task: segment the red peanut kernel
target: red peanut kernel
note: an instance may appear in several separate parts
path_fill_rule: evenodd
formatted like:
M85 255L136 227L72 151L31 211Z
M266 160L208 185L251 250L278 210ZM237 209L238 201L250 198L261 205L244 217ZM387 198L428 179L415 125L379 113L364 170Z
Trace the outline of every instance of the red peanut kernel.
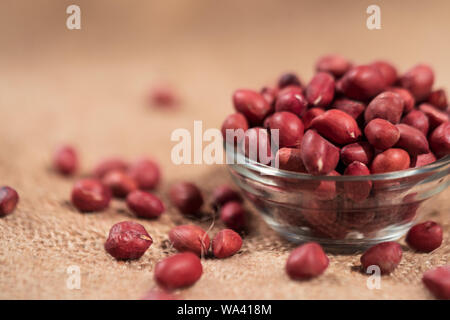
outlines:
M305 129L309 129L312 121L313 119L322 114L326 111L325 110L318 108L309 108L305 113L302 118L302 120Z
M233 255L241 249L242 243L242 239L240 235L234 231L230 229L224 229L217 233L217 234L214 238L212 243L212 247L213 253L216 258L225 258L229 257Z
M369 65L360 65L349 70L339 81L338 85L340 89L348 98L356 100L365 101L374 97L383 91L386 87L383 75L381 73L376 67Z
M220 218L223 223L229 228L237 231L241 231L245 228L246 220L246 212L244 208L240 202L232 201L227 203L220 209Z
M334 108L342 111L345 112L354 118L357 122L357 123L361 123L364 122L363 115L364 117L364 111L366 107L363 103L356 101L351 100L349 99L341 98L334 101L332 108Z
M366 165L368 165L372 162L374 151L371 145L368 142L363 141L350 144L343 147L340 152L340 158L344 165L348 165L354 161L358 161Z
M443 239L443 232L442 228L438 223L431 221L428 221L421 223L414 226L410 229L406 237L406 241L410 247L420 252L430 252L440 247L442 243Z
M290 278L297 280L304 280L319 276L326 270L329 264L329 260L322 248L319 244L312 242L300 246L292 251L288 258L286 265L286 271Z
M8 186L2 186L0 189L0 217L3 217L8 215L12 213L16 207L19 200L19 196L17 192L12 188Z
M392 87L387 90L398 94L402 99L404 103L404 108L403 113L407 113L414 109L415 103L415 99L413 95L406 89L399 87Z
M429 126L429 122L428 118L422 111L416 110L411 110L407 115L402 118L401 123L406 124L415 128L421 131L425 136L428 134Z
M153 219L153 218L157 218L165 211L165 207L162 201L156 196L150 193L140 190L136 190L129 193L126 199L127 206L137 217Z
M373 174L390 172L408 169L410 165L410 158L407 152L401 149L391 148L377 155L374 159L371 165L371 171Z
M152 104L159 107L172 107L177 104L178 100L172 87L167 84L160 84L158 85L153 87L150 92L149 99Z
M295 73L288 72L281 75L278 81L278 88L282 89L288 86L301 86L301 83L298 77Z
M292 148L282 148L278 150L276 157L276 163L278 163L278 168L284 170L306 173L307 171L305 167L301 158L301 153L300 149Z
M53 165L56 171L64 175L72 175L77 171L78 167L78 158L77 154L75 150L72 146L65 145L58 148L53 156Z
M117 170L126 171L128 167L128 163L123 160L119 158L110 158L102 160L100 163L98 163L93 172L93 175L97 178L103 178L104 175L110 171L115 170Z
M249 126L247 120L243 114L239 113L235 113L228 116L225 120L222 125L222 129L221 129L224 140L226 141L227 137L227 130L232 130L229 143L240 143L244 137L245 132L248 130Z
M399 141L400 137L400 132L398 128L387 120L377 118L370 121L366 126L364 130L365 135L370 144L375 148L381 150L385 150L395 145Z
M300 117L304 114L307 108L308 104L307 100L302 93L301 89L297 87L287 87L279 92L278 97L275 104L275 111L279 112L282 111L286 111L291 112L295 114Z
M156 188L160 180L161 176L159 165L154 161L150 159L143 158L131 164L129 170L128 168L128 173L131 178L135 180L139 188L139 189L150 190Z
M210 246L210 239L207 233L201 228L197 226L193 225L183 225L172 228L169 233L169 238L174 248L181 252L187 251L192 252L200 256L206 254Z
M151 245L154 242L143 226L135 222L129 221L125 221L115 224L110 230L108 238L104 244L105 249L110 255L119 260L139 259Z
M266 116L272 112L272 108L261 94L255 91L251 90L243 89L239 89L234 92L233 97L233 101L236 111L242 113L246 118L250 124L255 125L260 125L263 121Z
M367 123L376 118L380 118L389 121L394 124L396 124L400 122L404 107L404 102L400 95L393 92L387 91L380 94L373 99L366 108L364 116Z
M395 67L391 64L388 62L379 60L372 63L371 65L377 68L383 76L385 83L386 86L390 86L394 84L397 80L397 71Z
M448 102L447 98L446 93L443 89L432 91L428 97L428 102L437 108L444 111L448 108Z
M320 134L334 143L341 144L347 144L355 142L359 139L361 135L361 131L358 126L354 118L348 114L342 111L335 109L330 109L323 114L316 117L311 123L311 128L316 129L319 134Z
M332 74L337 78L341 77L352 67L351 63L345 58L337 54L333 54L331 55L327 55L322 57L317 61L316 66L316 71L323 72L328 72Z
M419 154L429 153L429 145L427 139L423 133L419 130L411 126L404 124L397 124L396 126L400 133L400 137L398 141L395 146L403 149L407 151L411 156L415 156Z
M245 156L254 161L259 162L263 164L267 164L271 162L272 156L271 151L270 138L268 133L266 129L258 127L254 127L247 130L244 137L244 145L242 146L244 150Z
M302 121L295 114L288 112L276 112L269 117L268 124L270 130L278 129L279 139L279 147L296 147L300 146L304 131L304 127Z
M423 64L419 64L414 67L407 72L401 77L400 82L401 86L409 90L414 96L417 101L422 101L428 97L431 91L434 81L434 73L432 69L428 66Z
M314 190L314 195L317 199L325 201L333 200L337 195L336 189L336 185L335 181L329 181L321 180L319 184ZM337 171L334 170L330 172L325 176L340 176L340 175Z
M162 260L156 264L154 274L155 281L163 288L170 290L187 287L192 285L199 280L202 274L203 270L201 262L198 256L190 252L185 252L173 255Z
M356 202L362 201L366 199L369 195L371 191L372 185L372 181L368 180L367 181L355 182L351 181L345 182L344 186L344 190L346 197ZM355 161L348 165L344 172L344 175L357 176L366 175L370 175L370 171L365 164Z
M244 201L243 200L240 194L227 185L222 185L217 187L213 190L212 197L212 203L216 208L220 208L221 207L228 202L235 201L240 202Z
M428 271L424 273L422 280L425 285L432 293L437 299L450 300L450 264L445 266L439 267Z
M178 209L182 214L187 215L198 215L204 201L201 192L196 185L188 182L180 182L173 185L170 189L169 193L171 201Z
M326 108L332 101L334 97L335 88L335 84L334 79L329 73L323 72L318 72L312 79L308 85L306 89L306 97L309 104L315 107L322 108Z
M107 173L102 179L102 183L109 188L114 196L120 198L126 197L129 193L137 189L138 187L135 181L128 175L124 172L120 170L112 170Z
M428 117L431 130L437 127L443 123L447 122L450 120L448 114L437 109L433 106L429 104L425 103L421 103L423 104L419 105L419 110L421 111Z
M111 199L111 194L110 190L97 179L83 179L76 182L72 190L72 196L71 194L72 203L79 211L83 212L87 212L100 211L108 207Z
M278 88L267 87L263 87L260 92L261 94L267 102L273 109L274 105L274 104L278 94Z
M367 268L373 265L375 265L379 267L382 274L388 274L392 272L397 267L401 260L402 256L402 251L401 247L398 243L394 242L385 242L376 245L367 250L361 257L361 261L364 271L367 271Z
M429 138L430 145L432 150L437 158L441 158L449 154L450 154L450 122L445 122L439 126L434 130Z
M329 173L336 168L339 160L339 148L338 148L322 137L314 130L310 129L304 135L301 147L301 156L304 164L308 172L314 175L320 175Z

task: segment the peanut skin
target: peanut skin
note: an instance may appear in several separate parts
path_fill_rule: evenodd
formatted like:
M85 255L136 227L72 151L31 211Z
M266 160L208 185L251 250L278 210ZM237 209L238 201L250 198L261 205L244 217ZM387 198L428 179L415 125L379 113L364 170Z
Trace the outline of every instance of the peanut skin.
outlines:
M273 111L271 106L267 102L265 98L259 93L255 91L246 89L239 89L234 92L233 97L233 101L235 109L246 117L250 124L255 125L261 125L265 117Z
M403 99L397 94L393 92L387 91L382 93L377 96L370 102L365 111L364 115L366 123L370 122L372 119L379 118L387 120L394 124L399 123L403 112L404 104Z
M291 112L295 114L300 117L303 115L307 108L308 103L302 92L301 88L295 87L288 87L282 90L281 90L276 101L275 108L275 112L286 111Z
M430 129L432 130L440 125L445 122L449 121L449 117L448 114L437 109L433 106L429 104L425 103L424 103L419 106L419 110L421 111L428 117L429 121Z
M320 108L311 108L307 110L303 116L302 119L305 129L309 129L311 125L312 120L326 111Z
M318 72L313 78L308 85L306 91L306 97L309 104L315 107L322 108L326 108L332 101L334 96L335 88L335 84L334 79L329 73L323 72Z
M344 186L344 190L346 197L356 202L364 201L369 195L371 191L372 185L372 181L368 180L369 181L360 181L362 182L354 181L349 181L345 182ZM344 171L344 175L358 176L363 175L370 175L370 171L365 164L357 161L353 161Z
M449 154L450 154L450 122L445 122L436 128L431 134L429 139L431 148L436 156L437 158L441 158Z
M358 140L361 136L361 132L354 118L353 118L348 114L342 111L335 109L330 109L323 114L316 117L311 123L311 128L315 129L322 135L328 139L332 142L339 144L347 144L352 143Z
M414 109L415 103L415 99L413 95L407 89L399 87L392 87L387 90L396 93L400 95L404 103L404 113L407 113Z
M314 175L324 175L335 169L339 160L339 149L317 133L317 131L310 129L304 135L301 148L301 157L308 172Z
M377 68L382 75L384 79L385 83L386 86L390 86L394 84L397 80L397 71L395 67L391 64L390 63L385 61L380 60L372 63L371 65Z
M380 71L375 66L369 65L360 65L349 70L340 80L338 84L339 90L351 99L362 101L367 101L383 91L386 87L384 78Z
M400 137L400 132L398 128L394 125L388 121L383 119L378 118L370 121L366 126L364 130L365 135L370 144L375 148L381 150L385 150L395 145L398 141Z
M366 165L370 164L373 158L374 152L373 147L367 142L361 141L363 142L358 142L347 145L342 148L340 154L341 161L346 165L350 164L354 161L358 161Z
M429 122L428 118L422 111L418 110L412 110L412 111L407 114L407 115L403 117L401 123L406 124L415 128L419 130L426 136L428 132L429 128Z
M277 112L271 115L267 123L270 129L279 129L279 147L298 147L300 146L304 131L304 126L301 119L291 112Z
M434 81L434 72L428 65L420 64L411 69L403 75L400 81L401 86L409 90L414 96L417 101L422 101L427 98L431 91Z
M279 169L291 171L298 172L306 173L307 171L304 165L301 157L301 153L300 149L292 148L282 148L277 151L276 160L278 161Z

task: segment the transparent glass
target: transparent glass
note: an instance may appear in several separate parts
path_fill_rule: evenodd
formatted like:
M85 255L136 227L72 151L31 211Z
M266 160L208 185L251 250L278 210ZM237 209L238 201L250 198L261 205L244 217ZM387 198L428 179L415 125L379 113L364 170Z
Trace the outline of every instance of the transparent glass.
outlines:
M365 247L381 242L395 240L404 235L419 215L424 202L445 189L449 186L450 155L427 166L389 173L363 176L315 176L282 170L253 161L229 147L225 148L228 159L234 159L234 164L227 164L232 178L270 226L284 237L295 242L316 241L327 247L340 249Z

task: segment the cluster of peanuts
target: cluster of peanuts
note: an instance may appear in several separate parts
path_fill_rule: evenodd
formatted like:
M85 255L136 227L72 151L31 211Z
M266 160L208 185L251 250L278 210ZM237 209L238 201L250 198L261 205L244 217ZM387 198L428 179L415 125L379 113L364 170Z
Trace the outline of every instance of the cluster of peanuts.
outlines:
M270 130L278 129L279 139L276 157L280 169L316 175L366 175L390 172L427 165L450 154L450 127L447 98L444 89L433 90L434 72L429 66L422 64L417 65L402 75L398 75L397 69L387 61L376 61L370 64L354 66L349 60L337 55L331 55L320 58L316 65L316 73L305 87L295 73L281 75L276 86L263 88L259 91L241 89L234 91L233 102L236 112L225 119L222 126L222 133L225 139L229 129L237 141L242 142L245 155L255 161L268 165L274 158L271 151ZM250 145L256 145L259 149L251 155L249 149Z

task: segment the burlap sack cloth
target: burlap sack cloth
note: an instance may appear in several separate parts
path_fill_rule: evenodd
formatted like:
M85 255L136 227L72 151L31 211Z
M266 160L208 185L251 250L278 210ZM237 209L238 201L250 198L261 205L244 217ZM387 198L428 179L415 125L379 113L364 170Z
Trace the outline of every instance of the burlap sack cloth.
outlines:
M319 14L324 18L336 18L334 12L343 8L329 2L330 11L309 2L306 9L291 3L272 11L272 4L257 1L261 12L251 17L239 9L243 4L239 1L219 10L224 16L223 21L202 13L215 12L208 2L191 2L194 9L174 7L170 10L143 10L145 1L130 9L122 2L109 1L98 10L83 2L84 26L78 33L64 29L65 3L57 1L48 6L15 1L2 8L2 32L5 41L0 62L0 184L14 186L22 197L15 213L0 220L0 299L137 299L154 286L153 271L156 262L173 252L167 242L168 231L177 224L189 223L169 204L166 191L171 182L182 179L194 181L201 187L207 200L213 187L230 180L224 166L174 165L170 159L171 148L170 133L177 128L193 129L193 120L202 120L204 129L220 126L222 119L231 111L230 94L237 87L258 87L284 69L298 70L304 79L309 79L316 56L330 50L330 43L314 42L310 34L303 34L303 40L310 45L308 51L303 50L302 43L288 40L297 39L299 30L321 30L326 27L331 31L336 25L324 26L313 18ZM284 271L285 261L293 246L268 228L255 211L251 213L251 227L240 252L227 260L207 259L203 261L204 275L194 286L182 291L181 295L187 299L425 299L432 298L420 282L423 271L449 262L449 189L425 205L426 217L440 222L446 230L444 244L432 254L416 254L405 246L401 264L391 276L383 277L381 290L369 290L366 285L367 276L359 271L359 255L330 255L330 265L324 275L311 281L297 282L289 280ZM102 213L80 214L68 202L74 179L57 176L49 167L52 150L61 142L73 142L81 152L82 174L88 173L97 161L110 155L119 155L131 160L142 155L151 155L162 164L163 181L157 191L167 204L167 211L156 221L134 219L122 202L113 201L110 209ZM104 251L103 245L112 224L125 220L134 220L143 223L155 242L140 260L128 262L118 262ZM353 59L363 61L386 54L385 41L400 38L403 28L392 26L388 33L369 33L359 20L341 31L351 30L366 46L347 48L331 43ZM170 79L181 98L180 109L163 111L146 107L143 98L150 82L161 78ZM424 46L439 45L439 50L417 53L424 61L431 60L437 66L439 85L449 88L450 70L446 57L450 44L442 41L437 44L415 29L411 31ZM403 70L419 60L399 49L388 54ZM82 288L73 291L67 287L70 266L80 267ZM258 15L268 14L279 23L285 38L279 38L280 30L262 26ZM418 19L408 15L408 28L432 31L428 24L417 24ZM345 12L364 14L365 6L347 6ZM436 22L446 10L442 9L429 16ZM223 226L218 222L209 234L213 235ZM423 12L419 3L414 2L414 12ZM292 50L278 51L276 46L287 46ZM338 33L329 39L345 39ZM436 31L446 33L448 25ZM283 19L290 14L296 15L294 19ZM206 229L210 221L199 223ZM246 29L251 35L240 35ZM235 23L226 23L233 16ZM380 45L372 47L370 40ZM344 0L339 6L349 5Z

